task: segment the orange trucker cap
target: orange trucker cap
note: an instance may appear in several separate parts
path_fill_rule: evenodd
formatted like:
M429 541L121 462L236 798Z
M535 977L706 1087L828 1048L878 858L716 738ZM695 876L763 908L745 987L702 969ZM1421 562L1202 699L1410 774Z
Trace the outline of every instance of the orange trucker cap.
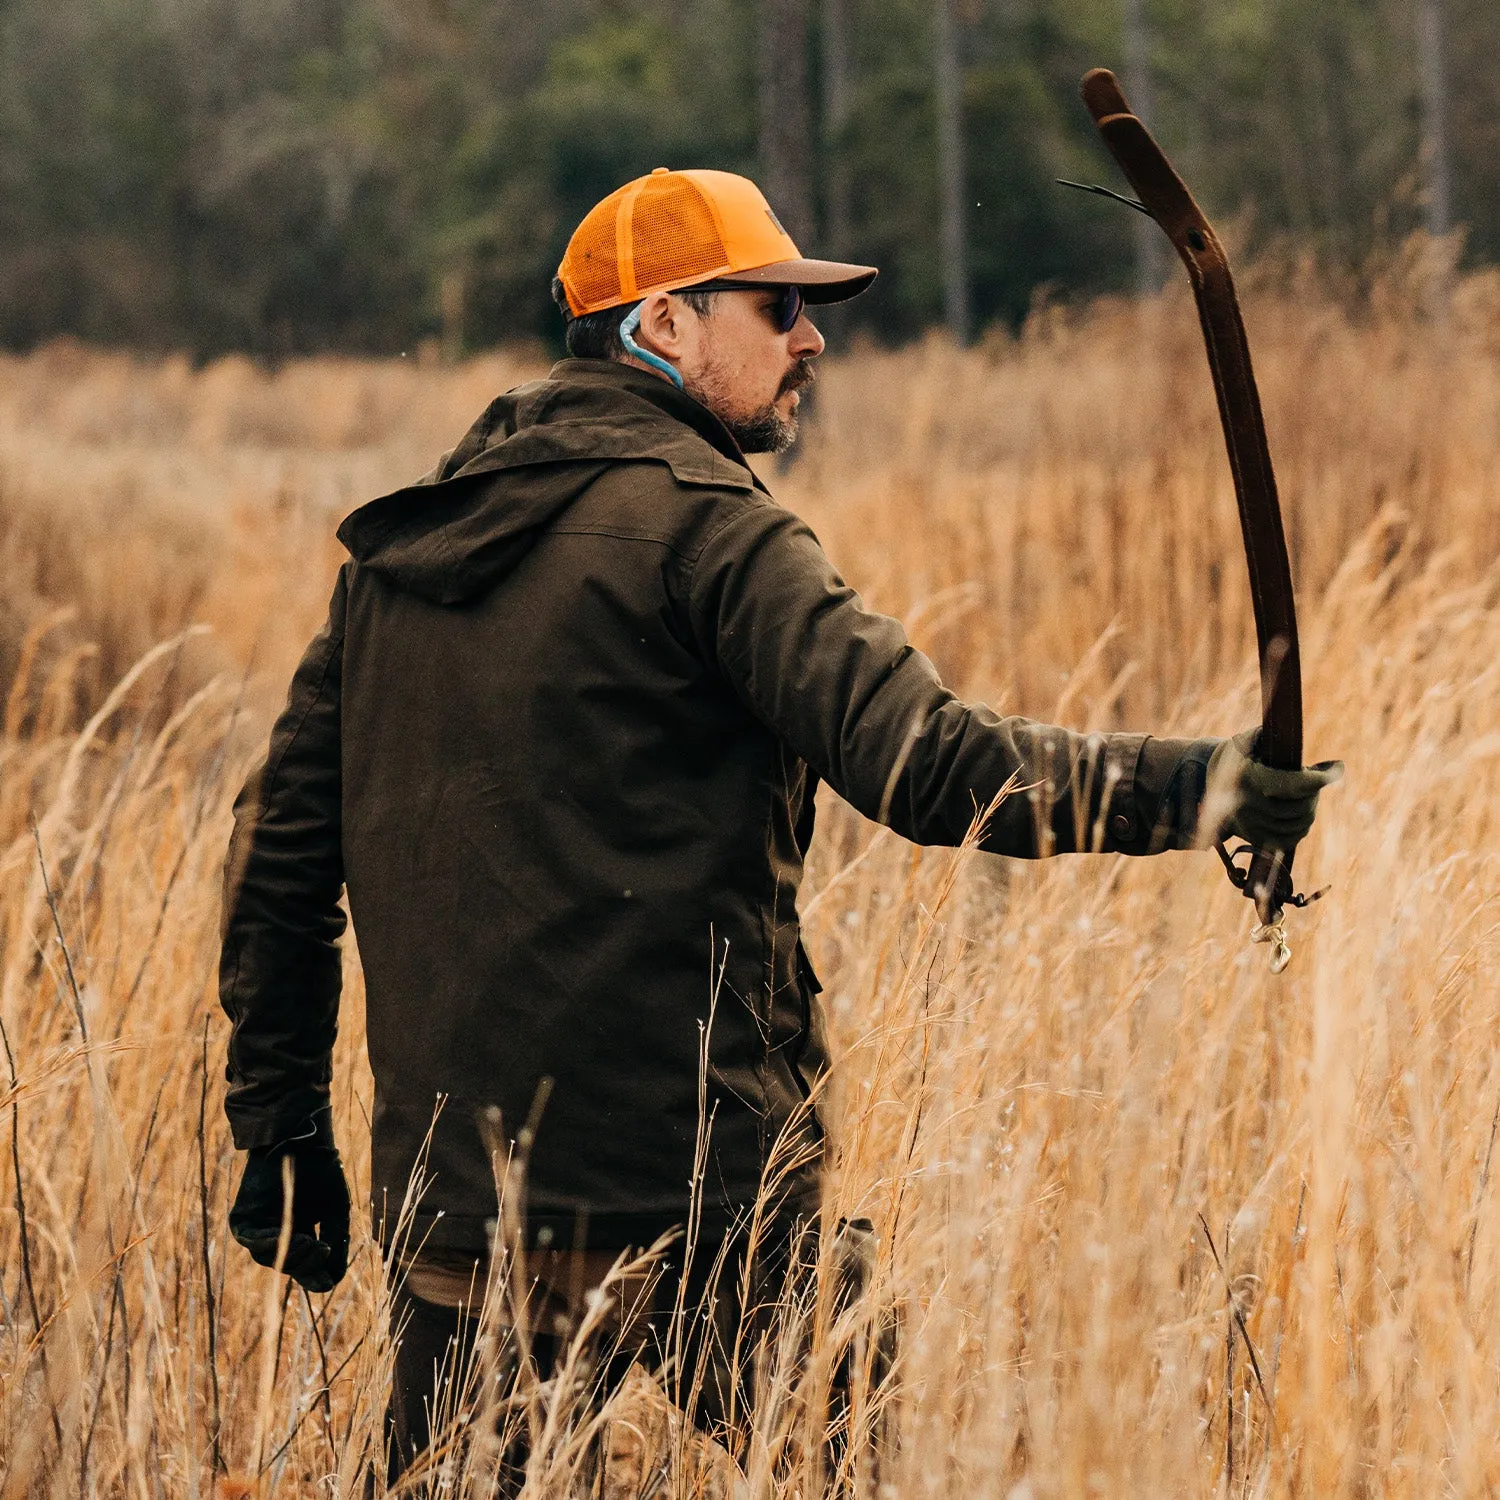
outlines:
M660 167L612 192L588 213L572 235L558 270L571 312L575 317L636 301L652 292L678 290L712 279L801 288L805 302L817 304L847 300L866 290L878 274L875 267L804 258L755 184L743 176L715 170L671 170Z

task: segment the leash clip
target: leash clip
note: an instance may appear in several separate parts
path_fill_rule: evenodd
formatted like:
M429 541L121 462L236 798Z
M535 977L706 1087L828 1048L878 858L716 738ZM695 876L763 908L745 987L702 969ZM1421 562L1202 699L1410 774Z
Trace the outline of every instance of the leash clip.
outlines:
M1272 945L1269 967L1271 974L1280 975L1291 962L1292 951L1286 936L1283 923L1279 920L1269 924L1256 924L1250 932L1251 943Z
M1291 949L1285 933L1283 919L1285 907L1303 909L1322 898L1331 887L1325 886L1311 893L1293 892L1289 888L1270 914L1272 920L1266 923L1256 923L1251 932L1251 942L1273 944L1269 971L1278 976L1288 967L1291 959ZM1244 855L1253 860L1255 850L1248 844L1241 844L1231 853L1221 840L1213 845L1222 862L1228 879L1242 894L1252 898L1254 894L1248 888L1249 864L1242 865L1236 862Z

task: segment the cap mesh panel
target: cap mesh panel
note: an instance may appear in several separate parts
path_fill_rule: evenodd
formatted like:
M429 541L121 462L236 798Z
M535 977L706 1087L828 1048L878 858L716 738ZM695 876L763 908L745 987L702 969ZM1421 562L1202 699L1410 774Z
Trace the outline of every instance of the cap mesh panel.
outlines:
M728 258L705 194L687 178L666 176L649 178L638 190L632 209L632 233L636 287L641 296L657 288L712 275L726 265ZM568 245L560 271L575 303L590 309L610 306L624 301L616 239L619 198L634 185L608 196L583 219Z
M726 263L727 256L705 197L688 179L665 177L659 181L647 180L635 202L633 213L633 233L636 287L643 293L671 282L712 274Z
M620 300L621 292L615 230L618 194L612 194L588 214L576 230L565 255L562 273L576 302L585 306L609 305Z

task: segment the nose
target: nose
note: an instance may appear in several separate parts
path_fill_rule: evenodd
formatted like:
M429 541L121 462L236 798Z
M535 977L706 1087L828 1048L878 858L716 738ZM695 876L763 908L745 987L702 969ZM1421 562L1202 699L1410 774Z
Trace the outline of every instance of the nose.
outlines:
M789 336L788 353L797 358L816 357L824 351L826 341L811 320L805 306Z

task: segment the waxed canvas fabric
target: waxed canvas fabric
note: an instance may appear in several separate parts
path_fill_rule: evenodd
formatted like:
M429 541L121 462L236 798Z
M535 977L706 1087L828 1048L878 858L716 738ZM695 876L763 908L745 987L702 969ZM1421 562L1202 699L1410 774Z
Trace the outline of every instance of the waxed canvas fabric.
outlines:
M506 1141L538 1110L524 1206L533 1240L636 1245L687 1217L701 1131L704 1227L721 1228L755 1199L774 1154L785 1167L778 1202L789 1215L816 1206L824 1139L809 1093L828 1062L817 983L800 941L796 902L820 778L861 811L921 843L954 844L1013 772L1031 789L1002 803L984 838L987 849L1019 856L1093 848L1144 854L1185 841L1183 766L1202 766L1198 742L1070 733L959 701L894 620L869 611L835 571L809 527L771 498L711 412L654 375L609 362L564 360L549 377L499 397L430 477L355 511L338 533L349 550L324 627L298 668L264 762L239 796L226 876L221 998L230 1019L227 1110L239 1148L280 1140L327 1106L340 988L341 893L346 889L365 975L368 1043L375 1084L372 1193L377 1232L389 1234L419 1160L426 1176L412 1242L479 1251L496 1212L495 1174L479 1121L495 1110Z

